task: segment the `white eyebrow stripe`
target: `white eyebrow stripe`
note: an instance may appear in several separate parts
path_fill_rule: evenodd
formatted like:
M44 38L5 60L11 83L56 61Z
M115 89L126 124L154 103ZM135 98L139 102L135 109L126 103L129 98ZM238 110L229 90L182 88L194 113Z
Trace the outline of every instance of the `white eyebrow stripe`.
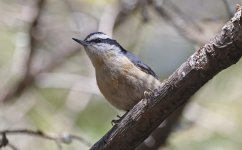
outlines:
M101 39L106 39L110 38L110 36L103 34L95 34L93 35L86 40L86 41L90 41L94 39L100 38Z

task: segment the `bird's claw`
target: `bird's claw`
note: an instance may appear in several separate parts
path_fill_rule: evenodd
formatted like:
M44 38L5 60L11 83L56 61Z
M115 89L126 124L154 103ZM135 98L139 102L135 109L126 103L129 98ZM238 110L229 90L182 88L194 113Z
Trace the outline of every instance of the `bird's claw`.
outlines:
M149 91L144 91L144 96L146 99L150 99L153 95L153 90L149 89L147 90Z
M117 114L118 119L113 119L111 122L112 126L114 126L114 125L119 123L121 121L122 117L118 115Z

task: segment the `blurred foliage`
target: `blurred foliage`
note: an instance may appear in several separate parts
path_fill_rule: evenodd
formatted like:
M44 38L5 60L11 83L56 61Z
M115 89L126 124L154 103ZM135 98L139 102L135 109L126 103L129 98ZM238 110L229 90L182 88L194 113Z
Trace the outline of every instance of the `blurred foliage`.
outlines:
M117 110L107 103L98 90L95 81L95 74L91 63L83 51L82 47L73 42L70 38L75 37L83 38L90 33L98 30L99 23L105 10L116 2L115 0L66 0L62 1L54 0L46 0L34 33L37 40L35 47L34 60L30 67L37 69L58 58L62 59L52 69L42 72L35 78L35 82L21 94L14 96L14 101L0 105L0 130L22 128L39 129L49 133L74 133L93 143L102 137L111 127L111 119L117 119L116 115L124 113ZM178 150L240 150L242 146L242 108L241 94L242 80L242 60L235 65L221 72L204 86L193 96L182 117L181 122L170 136L165 149ZM148 22L144 22L140 9L131 12L114 27L113 35L125 48L140 56L143 61L154 69L162 80L166 78L199 47L185 37L168 22L157 14L152 6L147 6ZM1 94L23 75L26 68L24 64L28 51L30 42L29 25L34 16L35 1L0 0L0 82ZM211 1L207 0L170 0L179 7L186 17L192 18L196 23L203 27L204 31L209 32L209 39L217 32L228 19L227 11L222 0ZM9 141L20 149L59 149L54 142L23 136L10 136ZM69 145L63 145L63 149L89 149L84 143L74 142ZM68 57L55 57L77 48L81 50ZM241 2L238 0L229 1L231 9L235 8L235 3Z

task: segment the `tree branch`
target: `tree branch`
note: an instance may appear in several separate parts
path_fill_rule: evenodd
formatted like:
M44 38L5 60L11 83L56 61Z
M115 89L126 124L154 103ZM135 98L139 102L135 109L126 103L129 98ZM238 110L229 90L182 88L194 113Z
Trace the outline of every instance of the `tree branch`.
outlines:
M165 146L167 140L175 125L178 123L179 119L182 115L182 113L185 107L185 105L184 105L178 109L169 116L166 119L166 120L161 123L161 125L152 132L147 139L148 139L148 141L145 140L145 141L136 148L136 150L156 150L160 147ZM152 138L152 142L149 142L149 137L150 138Z
M134 149L162 122L173 112L186 103L191 96L219 72L228 67L236 63L241 58L242 52L242 26L241 7L238 7L237 11L232 19L226 23L221 32L219 33L205 45L198 50L185 62L166 80L162 83L161 88L153 93L153 95L142 100L123 116L119 123L115 125L112 129L91 148L93 150L104 150L115 149L119 150L123 149L127 150L130 149Z

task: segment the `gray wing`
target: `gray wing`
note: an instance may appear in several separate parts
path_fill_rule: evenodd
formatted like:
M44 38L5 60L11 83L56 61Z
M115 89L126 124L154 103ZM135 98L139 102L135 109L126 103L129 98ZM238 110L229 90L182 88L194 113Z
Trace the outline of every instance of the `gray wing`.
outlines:
M142 62L139 58L132 53L127 51L126 50L125 54L128 59L133 63L141 70L145 72L146 72L146 73L151 75L157 79L158 79L158 77L154 71L148 66Z

